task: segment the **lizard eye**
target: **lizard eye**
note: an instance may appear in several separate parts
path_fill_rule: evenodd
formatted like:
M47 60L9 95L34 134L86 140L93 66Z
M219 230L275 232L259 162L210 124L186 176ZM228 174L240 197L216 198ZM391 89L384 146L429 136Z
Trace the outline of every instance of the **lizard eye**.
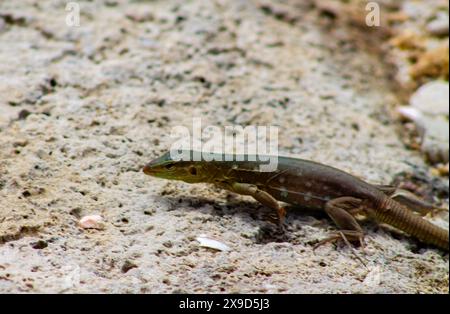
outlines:
M173 163L165 165L165 168L169 170L173 168L174 164Z
M197 169L194 167L190 167L189 169L189 173L192 175L197 175Z

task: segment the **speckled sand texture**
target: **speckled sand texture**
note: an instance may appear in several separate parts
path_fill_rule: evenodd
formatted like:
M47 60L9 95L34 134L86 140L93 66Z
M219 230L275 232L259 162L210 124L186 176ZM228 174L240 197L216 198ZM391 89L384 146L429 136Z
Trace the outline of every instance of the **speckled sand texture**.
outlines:
M428 168L419 152L407 149L400 139L397 123L390 113L397 101L385 68L379 58L359 44L358 31L319 12L311 1L204 0L136 1L81 1L81 27L66 27L65 1L0 1L0 292L65 292L170 293L174 292L281 293L448 293L448 254L368 222L361 223L367 234L367 249L356 251L368 261L366 269L346 246L325 245L313 253L312 245L336 229L329 218L295 212L288 215L288 238L277 238L267 217L272 212L248 198L238 196L203 185L190 185L151 178L140 172L143 165L169 148L171 127L179 125L191 126L193 117L202 117L204 125L278 125L280 151L286 155L311 159L338 167L374 183L389 183L400 173L428 172ZM215 238L230 247L230 251L219 252L200 247L196 239L201 234ZM96 214L105 218L105 228L101 230L79 228L80 217ZM448 179L435 178L448 186ZM447 200L435 199L446 206Z

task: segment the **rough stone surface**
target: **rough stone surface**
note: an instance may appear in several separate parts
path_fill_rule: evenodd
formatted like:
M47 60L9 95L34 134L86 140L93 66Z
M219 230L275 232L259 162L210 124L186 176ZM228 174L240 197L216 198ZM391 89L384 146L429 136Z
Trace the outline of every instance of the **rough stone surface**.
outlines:
M448 136L449 130L448 119L449 49L448 24L449 6L448 1L436 0L428 1L399 1L399 11L394 13L391 17L392 27L392 37L385 51L387 58L397 69L395 78L401 90L405 91L404 104L408 103L407 99L411 96L410 104L414 107L408 110L419 110L419 115L423 115L420 122L415 119L417 133L421 133L419 143L411 145L421 149L429 162L435 164L448 164L449 157L448 148ZM446 106L447 113L442 115L436 115L436 110L442 111L442 106ZM414 142L414 135L410 133L406 142Z
M430 161L436 163L441 162L448 163L449 149L449 86L447 81L432 81L421 86L411 97L409 107L400 107L400 111L406 109L408 113L412 113L409 118L415 122L422 138L421 149L427 156Z
M449 2L444 0L430 0L428 1L398 1L400 11L396 13L396 18L392 17L392 32L394 36L391 41L391 47L389 47L388 59L399 69L395 77L402 88L408 89L412 92L421 85L431 80L440 79L445 79L448 83L449 75L449 45L448 28Z
M380 60L360 47L347 26L336 24L332 17L317 11L310 1L94 1L81 1L81 26L66 27L65 1L24 0L0 2L0 201L0 292L69 292L168 293L172 292L375 293L448 293L448 255L369 222L361 223L368 234L366 252L356 251L367 260L367 268L360 263L348 247L323 246L313 253L311 246L336 228L327 217L293 212L288 215L288 238L277 238L267 217L271 212L249 199L202 185L189 185L146 177L140 170L145 163L169 148L171 127L192 124L192 117L201 117L204 125L274 125L279 127L279 147L283 154L311 159L341 168L374 183L390 183L397 174L428 169L418 152L406 149L396 131L396 124L386 109L396 103ZM105 219L104 230L81 229L78 225L79 218L96 213ZM230 247L230 251L219 252L200 247L196 238L201 234L216 239ZM446 206L447 200L442 196L438 201Z

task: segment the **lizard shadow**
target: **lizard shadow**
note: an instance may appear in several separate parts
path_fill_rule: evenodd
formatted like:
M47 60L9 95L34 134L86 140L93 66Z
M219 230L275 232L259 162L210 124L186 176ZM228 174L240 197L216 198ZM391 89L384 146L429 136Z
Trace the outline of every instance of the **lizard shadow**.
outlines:
M161 201L168 203L169 211L175 210L188 211L199 211L214 217L221 217L232 216L237 217L244 224L258 227L258 231L251 237L256 244L262 244L274 242L288 242L293 244L303 242L300 238L303 234L301 231L303 225L322 224L326 228L328 224L333 224L324 211L313 210L309 210L296 206L286 206L287 213L285 224L285 232L281 231L277 223L277 216L275 211L254 201L246 200L230 194L225 198L220 200L201 196L188 196L178 197L165 195L160 197Z
M258 227L258 231L250 238L257 244L288 242L293 244L304 243L305 245L304 237L306 233L302 229L306 226L318 226L325 229L337 230L332 221L324 211L307 209L302 207L289 205L285 207L287 212L285 226L285 231L281 232L277 224L276 213L271 209L254 201L246 200L238 196L230 194L223 198L211 198L200 196L188 196L178 197L166 195L159 197L162 202L168 203L169 211L175 210L190 211L199 211L214 217L236 216L246 225ZM376 232L381 228L395 238L400 239L408 238L407 236L398 231L381 227L373 221L365 219L360 222L364 229ZM424 245L419 242L413 240L411 250L416 253L420 252ZM320 239L316 238L305 243L314 246Z

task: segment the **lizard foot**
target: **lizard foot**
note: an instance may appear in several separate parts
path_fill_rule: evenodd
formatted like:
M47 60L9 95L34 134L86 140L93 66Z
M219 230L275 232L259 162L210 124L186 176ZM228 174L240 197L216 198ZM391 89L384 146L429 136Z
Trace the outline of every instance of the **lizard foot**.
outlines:
M279 207L277 211L278 217L278 221L277 219L278 225L278 226L280 233L286 233L287 230L285 222L286 211L283 207Z
M364 252L365 243L364 245L364 235L360 232L352 230L342 230L329 237L318 242L313 248L313 252L319 247L327 243L331 242L335 242L341 239L344 241L347 246L351 249L354 256L366 267L367 267L366 263L364 261L355 251L350 241L354 242L358 241L360 245Z
M351 243L349 242L353 242L358 241L361 247L363 248L365 247L364 240L364 235L361 233L357 231L349 230L341 230L332 235L331 236L320 241L316 244L314 245L313 250L314 251L319 247L323 245L331 242L335 242L341 239L344 241L347 246L352 247Z

